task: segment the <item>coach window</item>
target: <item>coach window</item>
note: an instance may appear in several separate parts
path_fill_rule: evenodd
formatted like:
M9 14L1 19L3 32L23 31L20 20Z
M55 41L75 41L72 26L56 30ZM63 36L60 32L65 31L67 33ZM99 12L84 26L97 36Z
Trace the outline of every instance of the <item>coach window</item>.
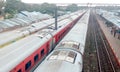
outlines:
M22 72L22 70L20 69L16 72Z
M39 58L38 53L35 57L34 55L34 62L38 61L38 56Z
M44 54L44 49L42 49L41 54L42 57Z
M60 40L61 35L58 37Z
M28 70L29 69L31 65L31 61L27 62L25 66L25 70Z

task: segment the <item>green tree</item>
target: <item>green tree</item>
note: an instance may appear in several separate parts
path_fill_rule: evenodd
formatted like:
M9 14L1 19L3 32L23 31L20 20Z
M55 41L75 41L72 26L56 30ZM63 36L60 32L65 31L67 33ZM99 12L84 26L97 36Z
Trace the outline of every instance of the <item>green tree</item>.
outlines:
M68 11L69 11L73 12L78 10L78 6L75 4L70 4L72 5L68 5L66 9Z
M5 12L10 13L10 14L15 13L19 11L20 11L22 5L20 4L22 4L21 0L6 0Z
M1 16L2 12L3 9L2 9L4 6L5 5L4 0L0 0L0 14Z
M57 5L53 4L44 3L40 5L40 12L44 13L53 14L54 14L54 13L56 6Z
M22 10L21 8L24 6L22 6L23 2L22 4L21 0L6 0L5 11L7 14L8 12L8 17L6 18L10 18L14 16L14 14L15 14Z

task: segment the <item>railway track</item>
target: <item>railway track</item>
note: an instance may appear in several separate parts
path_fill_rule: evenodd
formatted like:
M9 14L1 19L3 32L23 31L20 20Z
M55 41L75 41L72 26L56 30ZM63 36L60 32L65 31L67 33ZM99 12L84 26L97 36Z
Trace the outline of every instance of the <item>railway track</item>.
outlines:
M116 72L116 70L114 66L114 62L113 62L109 52L108 49L110 49L110 47L101 29L98 22L97 21L94 15L92 13L91 16L91 21L90 21L93 26L91 27L95 27L93 29L93 33L94 37L93 35L94 39L97 53L98 65L99 72Z
M96 50L96 55L97 59L96 66L98 68L94 68L97 70L95 71L95 70L91 72L96 72L96 71L99 72L120 72L116 69L118 69L117 64L115 60L115 58L111 50L110 45L109 45L105 36L102 31L96 18L92 11L91 10L90 18L89 22L90 30L88 34L91 34L91 36L89 36L90 40L89 38L90 42L92 39L92 42L87 45L91 45L92 43L92 48L93 46ZM89 70L90 72L92 71L90 70Z

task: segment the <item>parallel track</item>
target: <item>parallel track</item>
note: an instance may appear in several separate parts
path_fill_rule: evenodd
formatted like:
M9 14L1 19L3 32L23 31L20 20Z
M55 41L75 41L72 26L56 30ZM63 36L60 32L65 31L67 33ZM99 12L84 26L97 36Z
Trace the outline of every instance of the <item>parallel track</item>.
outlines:
M88 50L90 51L88 52L92 52L89 50L95 49L97 51L92 51L96 53L91 53L95 55L92 56L96 56L96 60L94 57L94 61L97 63L89 62L89 63L88 62L89 68L86 69L90 69L87 71L100 72L119 72L118 69L117 64L115 60L115 58L111 50L111 48L104 34L101 29L94 13L93 12L92 10L91 12L89 22L88 35L86 35L90 38L87 38L86 42L88 46L86 46L92 48ZM96 68L91 70L91 69L94 64L96 64ZM93 59L89 57L90 58L89 60ZM86 72L85 67L84 70ZM93 64L89 64L91 63Z
M97 21L95 17L95 14L94 16L92 12L91 11L90 17L90 21L89 21L91 25L92 33L93 34L92 37L94 41L95 46L97 55L98 65L99 72L116 72L115 65L114 66L114 61L112 59L112 57L111 57L108 49L110 49L110 47L107 41L107 40L104 35L100 27L98 22Z

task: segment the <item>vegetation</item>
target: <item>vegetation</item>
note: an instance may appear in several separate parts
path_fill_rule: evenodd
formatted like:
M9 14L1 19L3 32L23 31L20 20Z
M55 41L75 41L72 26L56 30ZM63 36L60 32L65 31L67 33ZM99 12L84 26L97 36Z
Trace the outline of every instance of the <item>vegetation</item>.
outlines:
M7 14L4 16L8 16L5 18L10 18L14 16L15 14L20 12L21 11L37 11L42 13L46 13L51 15L54 16L54 13L56 6L55 4L44 3L42 4L29 4L21 2L21 0L5 0L7 1L3 0L0 0L0 16L5 10L5 14ZM61 13L64 12L69 12L67 11L71 12L78 11L76 10L88 8L87 6L77 6L76 4L72 4L64 7L59 7L61 6L57 7L58 12L59 11L61 11ZM94 8L100 8L104 9L109 10L117 9L117 11L120 7L118 6L98 6ZM4 6L5 9L3 9Z
M68 6L67 6L66 10L69 11L73 12L78 10L78 6L76 4L72 4Z
M51 15L54 16L54 14L56 6L55 4L50 4L46 3L40 4L29 4L21 2L21 0L6 0L4 3L4 0L0 0L0 7L0 12L3 12L1 11L2 9L1 8L4 7L5 7L5 11L4 9L6 16L6 18L10 18L14 16L15 14L20 12L21 11L25 11L23 10L28 11L37 11L42 13L46 13ZM57 7L58 11L64 11L64 12L68 11L73 12L78 10L78 6L76 4L72 4L66 7Z
M2 12L3 9L2 9L4 5L4 0L0 0L0 14L1 16Z

